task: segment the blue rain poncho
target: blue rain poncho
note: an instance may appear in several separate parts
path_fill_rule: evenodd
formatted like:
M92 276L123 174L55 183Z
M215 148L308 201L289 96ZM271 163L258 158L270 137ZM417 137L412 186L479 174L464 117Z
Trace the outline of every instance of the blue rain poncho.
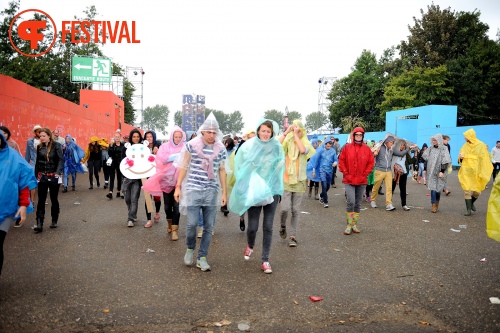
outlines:
M37 182L33 169L17 151L9 147L5 138L0 131L0 139L4 144L4 148L0 148L0 193L3 193L0 196L0 225L8 217L14 217L20 207L18 206L19 192L27 187L30 191L37 187ZM26 214L34 212L33 204L32 202L27 208Z
M85 156L85 151L76 144L70 134L65 137L70 139L70 143L65 142L66 147L64 151L64 174L70 174L76 172L80 173L84 173L84 170L80 162Z
M229 201L229 209L233 212L241 216L252 206L261 206L271 203L273 195L283 195L284 189L283 175L285 167L284 160L284 150L277 138L278 128L278 124L273 120L273 137L267 141L263 141L257 136L248 140L241 147L235 157L234 162L234 173L236 180ZM258 124L257 130L263 122L268 119L261 119Z
M307 178L313 181L317 182L326 181L325 173L333 173L333 168L332 164L338 161L337 155L335 150L332 146L329 150L325 149L326 142L318 148L313 156L309 160L307 164ZM315 178L311 175L314 168L315 174Z

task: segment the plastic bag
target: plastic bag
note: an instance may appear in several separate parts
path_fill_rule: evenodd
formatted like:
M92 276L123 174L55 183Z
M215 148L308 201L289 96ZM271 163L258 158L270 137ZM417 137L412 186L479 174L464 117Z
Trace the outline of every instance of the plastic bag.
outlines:
M488 202L488 206L486 218L486 230L488 237L499 242L500 242L500 177L498 174L493 185Z
M107 167L108 166L111 166L112 165L112 161L113 161L111 157L109 157L106 162Z
M87 165L85 163L81 163L82 168L84 172L84 173L88 173L89 170L88 169Z

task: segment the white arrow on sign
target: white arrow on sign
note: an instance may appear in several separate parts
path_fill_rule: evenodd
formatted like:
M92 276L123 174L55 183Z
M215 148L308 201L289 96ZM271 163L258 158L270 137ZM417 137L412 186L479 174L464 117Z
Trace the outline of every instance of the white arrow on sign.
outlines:
M78 63L78 65L77 63L74 67L79 70L82 69L90 69L93 67L91 66L82 65Z

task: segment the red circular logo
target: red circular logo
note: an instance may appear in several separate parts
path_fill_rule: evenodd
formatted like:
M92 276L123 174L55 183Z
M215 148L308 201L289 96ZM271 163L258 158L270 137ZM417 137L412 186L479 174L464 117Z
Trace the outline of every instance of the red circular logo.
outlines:
M36 9L29 9L21 12L15 16L11 22L9 29L9 38L11 44L17 52L25 56L31 57L35 57L43 55L47 53L55 44L57 36L57 29L54 21L48 14L43 11ZM43 51L38 53L26 53L20 50L15 44L12 37L12 29L15 22L22 14L31 11L40 13L45 16L51 21L54 31L53 39L51 44ZM25 41L29 41L31 50L38 50L38 43L42 41L45 37L44 33L39 32L39 29L47 29L47 21L25 20L20 23L17 29L17 33L20 38Z

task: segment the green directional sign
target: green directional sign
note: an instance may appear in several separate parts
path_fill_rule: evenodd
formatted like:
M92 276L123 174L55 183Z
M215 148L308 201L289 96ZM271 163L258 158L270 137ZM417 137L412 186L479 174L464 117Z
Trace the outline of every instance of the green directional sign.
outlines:
M110 83L112 78L112 65L110 59L102 58L94 58L72 56L71 73L71 82L97 82Z

